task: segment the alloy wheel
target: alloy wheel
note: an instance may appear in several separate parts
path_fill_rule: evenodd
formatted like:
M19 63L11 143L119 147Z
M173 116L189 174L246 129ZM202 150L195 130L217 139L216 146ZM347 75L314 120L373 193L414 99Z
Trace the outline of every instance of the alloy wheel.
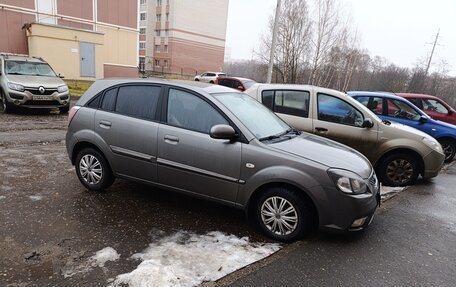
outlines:
M275 234L280 235L287 235L292 233L297 228L298 222L298 214L295 208L289 201L282 197L277 196L273 196L265 200L261 207L261 218L264 224L268 230Z
M94 185L98 184L102 179L102 172L103 172L101 163L100 162L95 156L89 154L85 154L81 159L79 165L80 174L83 179L89 184Z
M386 174L390 181L400 184L401 184L405 183L411 180L414 172L414 168L412 164L408 161L404 159L396 159L392 161L387 165Z
M444 151L445 157L446 162L454 153L455 152L454 150L454 146L450 144L442 144L442 147Z

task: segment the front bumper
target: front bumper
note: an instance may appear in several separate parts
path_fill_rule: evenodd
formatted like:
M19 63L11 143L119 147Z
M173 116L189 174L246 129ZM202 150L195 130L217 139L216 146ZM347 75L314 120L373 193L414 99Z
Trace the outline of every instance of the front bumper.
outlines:
M319 229L325 231L340 232L357 231L365 229L372 221L375 211L380 204L380 184L368 186L370 191L364 194L354 195L343 193L334 186L326 187L322 188L327 195L327 200L324 201L324 204L318 207L319 213Z
M437 176L439 172L443 166L445 158L445 155L434 150L433 151L423 158L424 166L422 177L426 179L431 178Z
M56 91L51 94L45 95L35 94L29 91L19 92L20 91L9 90L6 94L7 100L16 106L24 107L29 108L57 108L69 106L70 100L70 95L69 91L59 93Z

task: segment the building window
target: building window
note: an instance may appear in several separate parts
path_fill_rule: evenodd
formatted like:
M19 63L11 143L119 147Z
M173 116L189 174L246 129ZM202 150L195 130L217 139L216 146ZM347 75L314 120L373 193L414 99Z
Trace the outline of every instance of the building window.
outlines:
M147 13L143 12L141 13L140 14L140 20L142 21L146 20L146 14Z
M160 45L155 45L155 52L160 52Z
M162 0L157 0L157 6L161 6L162 4Z
M169 21L169 13L166 13L166 21Z
M164 53L168 53L168 45L164 45L164 50L163 51Z
M140 64L144 64L145 62L145 57L139 57L139 62Z
M38 22L42 23L53 24L57 24L56 22L56 18L50 15L55 15L56 13L56 5L55 1L51 0L38 0L36 1L38 16ZM44 14L39 14L42 13Z
M143 5L147 3L147 0L140 0L140 4Z
M169 31L167 28L165 31L165 36L168 37L169 35Z
M167 0L166 4L167 3L168 6L169 4L169 0Z
M146 43L144 42L139 42L139 49L143 49L142 50L146 48Z
M160 67L160 60L159 59L155 59L155 61L154 62L156 67Z
M161 31L160 30L156 30L156 36L159 37L161 36Z
M164 60L164 67L167 68L168 68L169 65L168 60Z
M146 33L146 28L140 28L140 33L141 35L145 35Z
M156 20L157 22L161 22L161 14L156 14Z

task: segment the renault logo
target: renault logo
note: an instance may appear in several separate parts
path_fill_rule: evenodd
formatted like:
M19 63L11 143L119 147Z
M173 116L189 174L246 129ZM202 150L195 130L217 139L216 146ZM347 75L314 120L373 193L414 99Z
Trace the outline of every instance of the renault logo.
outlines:
M41 86L38 88L38 91L42 94L44 94L45 90L45 88Z

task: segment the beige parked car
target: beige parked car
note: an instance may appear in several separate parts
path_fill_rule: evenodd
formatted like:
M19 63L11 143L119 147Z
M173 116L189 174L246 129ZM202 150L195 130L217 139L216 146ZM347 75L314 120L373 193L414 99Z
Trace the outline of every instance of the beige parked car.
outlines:
M383 184L391 186L403 186L413 184L419 175L425 178L436 177L441 168L445 157L441 145L432 137L413 128L400 124L382 120L363 105L342 92L313 86L298 85L256 84L245 92L272 110L294 128L329 138L358 150L370 160L376 169L378 175Z

